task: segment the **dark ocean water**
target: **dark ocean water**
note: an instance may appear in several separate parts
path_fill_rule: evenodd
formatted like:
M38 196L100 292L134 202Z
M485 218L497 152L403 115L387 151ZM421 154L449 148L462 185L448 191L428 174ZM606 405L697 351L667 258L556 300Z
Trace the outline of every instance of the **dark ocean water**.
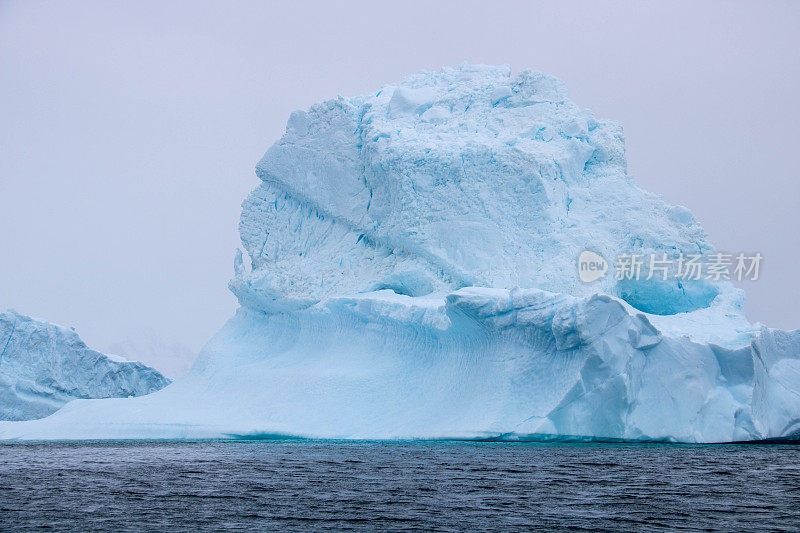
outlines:
M706 446L585 444L581 445L442 442L396 442L237 441L233 442L0 444L0 530L25 530L48 526L55 529L132 531L151 530L235 529L292 531L327 530L407 530L430 531L563 529L606 530L681 530L800 531L800 446L764 445L714 445Z

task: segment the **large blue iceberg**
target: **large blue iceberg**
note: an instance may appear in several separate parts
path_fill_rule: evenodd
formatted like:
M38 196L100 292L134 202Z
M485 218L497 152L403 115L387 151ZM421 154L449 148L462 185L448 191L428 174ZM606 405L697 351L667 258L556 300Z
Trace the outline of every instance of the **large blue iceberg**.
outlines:
M245 253L237 252L231 288L242 307L204 349L189 373L161 391L138 399L76 400L45 420L0 424L0 438L212 438L287 435L321 438L613 439L721 442L800 437L800 333L774 330L749 323L742 310L745 295L724 279L621 279L611 274L585 284L576 271L576 261L584 250L609 260L626 254L713 255L716 251L690 212L639 189L627 173L622 129L571 102L560 80L529 70L514 76L507 67L465 66L420 74L366 96L331 100L291 114L285 134L256 165L261 182L244 202L239 231Z

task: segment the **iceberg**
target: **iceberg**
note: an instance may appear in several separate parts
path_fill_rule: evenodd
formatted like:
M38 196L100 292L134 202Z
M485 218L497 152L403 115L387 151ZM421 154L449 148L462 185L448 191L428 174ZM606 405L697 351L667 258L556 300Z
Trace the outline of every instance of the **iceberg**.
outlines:
M126 397L142 396L163 388L171 382L157 371L138 362L128 361L89 349L73 330L22 315L12 310L0 314L0 420L26 420L44 418L74 399Z
M468 64L417 75L364 96L331 100L291 114L284 134L255 167L261 182L243 202L239 230L244 251L236 251L231 289L241 305L233 317L204 347L190 371L163 390L140 398L74 401L44 420L0 424L0 439L247 438L281 435L316 438L387 439L629 440L634 441L721 442L800 438L800 331L779 331L748 322L743 311L744 293L725 279L619 279L603 270L590 284L579 278L576 263L581 254L610 259L627 254L714 255L717 251L691 213L639 188L627 173L622 129L571 102L561 81L538 72Z

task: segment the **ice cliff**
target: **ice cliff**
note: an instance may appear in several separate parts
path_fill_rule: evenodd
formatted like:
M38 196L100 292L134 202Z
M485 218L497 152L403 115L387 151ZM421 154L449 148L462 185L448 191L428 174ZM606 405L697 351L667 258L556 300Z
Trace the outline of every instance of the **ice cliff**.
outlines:
M334 99L291 114L284 137L268 150L255 169L262 183L245 199L239 228L245 253L237 252L231 288L242 307L207 345L188 374L160 392L139 399L74 402L44 421L0 425L0 436L7 438L172 438L285 435L331 438L410 438L607 439L718 442L800 437L800 331L783 332L749 324L742 311L743 293L724 280L618 280L612 274L590 284L579 281L575 260L586 249L610 259L625 254L712 254L716 251L690 213L638 188L627 173L621 127L573 104L560 80L529 70L513 76L506 67L466 66L421 74L366 96Z
M73 330L28 317L12 311L0 313L0 420L26 420L47 417L69 401L80 398L100 398L141 396L163 388L170 382L156 371L137 362L118 360L88 348Z

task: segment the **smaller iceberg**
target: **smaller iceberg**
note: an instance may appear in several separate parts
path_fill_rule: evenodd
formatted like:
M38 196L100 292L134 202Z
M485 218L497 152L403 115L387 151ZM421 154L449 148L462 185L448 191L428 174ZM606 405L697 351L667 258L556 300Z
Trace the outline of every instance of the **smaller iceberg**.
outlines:
M73 399L87 399L142 396L161 389L171 382L156 370L140 363L105 355L89 348L72 329L34 319L11 310L0 314L0 420L28 420L46 417Z

